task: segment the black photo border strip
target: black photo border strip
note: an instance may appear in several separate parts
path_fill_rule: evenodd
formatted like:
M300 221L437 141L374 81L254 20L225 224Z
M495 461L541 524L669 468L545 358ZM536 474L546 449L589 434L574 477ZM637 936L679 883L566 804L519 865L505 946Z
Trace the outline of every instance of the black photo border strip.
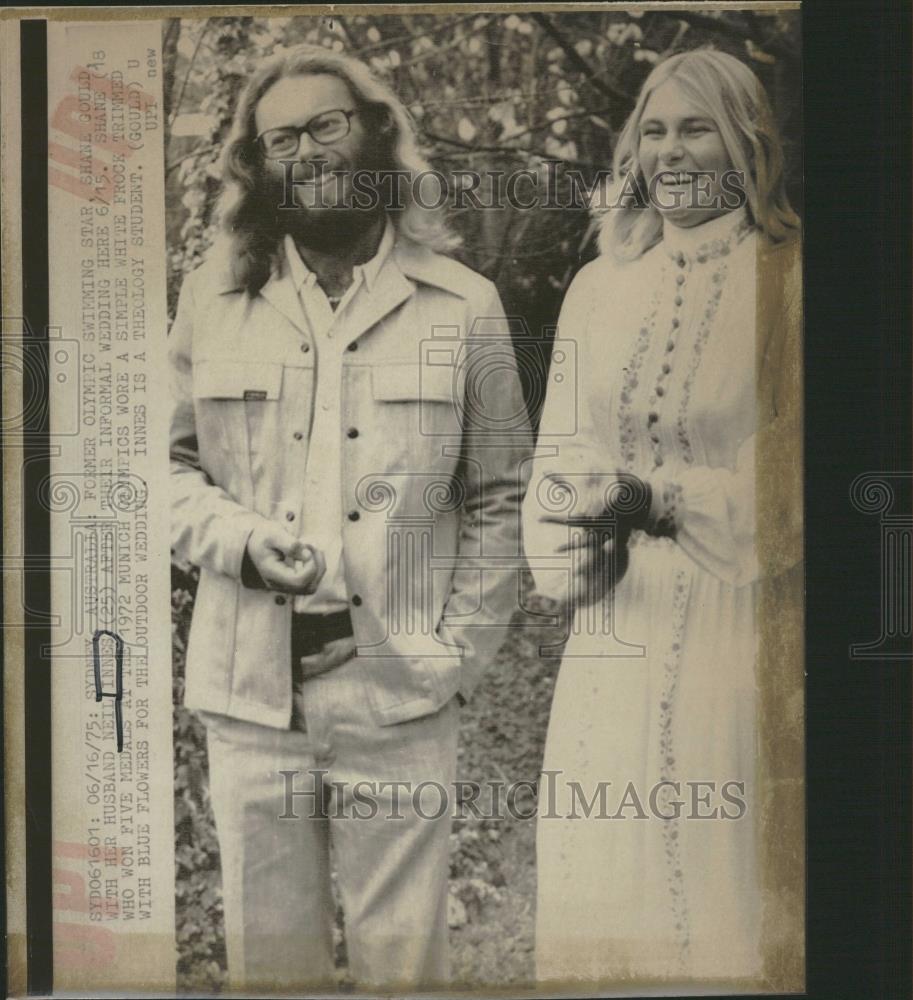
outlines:
M52 833L51 631L50 512L40 501L50 470L50 391L48 365L49 292L47 26L44 19L24 19L20 25L21 61L21 168L23 348L33 363L24 367L24 403L33 392L46 394L46 406L25 408L33 417L24 428L22 517L28 567L24 575L24 657L26 829L26 885L27 986L29 994L49 993L53 990Z
M802 4L805 135L805 389L807 812L807 992L817 1000L907 1000L911 995L911 723L913 651L908 634L902 658L860 659L852 649L876 638L889 605L889 586L903 582L887 568L882 519L855 506L850 493L859 475L890 476L897 485L893 514L910 517L913 474L911 395L913 312L911 308L913 147L910 58L913 40L911 4L879 0L863 5L842 0L807 0Z

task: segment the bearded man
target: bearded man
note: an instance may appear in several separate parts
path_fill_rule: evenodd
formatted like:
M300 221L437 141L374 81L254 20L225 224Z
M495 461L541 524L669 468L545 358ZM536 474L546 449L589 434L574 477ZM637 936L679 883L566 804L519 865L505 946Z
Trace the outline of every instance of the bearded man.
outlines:
M402 103L356 59L307 46L278 57L255 73L241 96L225 157L221 236L204 264L185 280L171 334L173 550L202 568L187 654L185 704L199 712L207 727L211 799L220 845L229 972L234 987L273 990L332 985L334 979L332 853L345 924L349 968L358 985L409 988L446 983L448 850L460 707L502 641L518 598L519 512L531 439L502 306L492 283L442 253L457 245L439 211L422 206L413 183L427 169Z

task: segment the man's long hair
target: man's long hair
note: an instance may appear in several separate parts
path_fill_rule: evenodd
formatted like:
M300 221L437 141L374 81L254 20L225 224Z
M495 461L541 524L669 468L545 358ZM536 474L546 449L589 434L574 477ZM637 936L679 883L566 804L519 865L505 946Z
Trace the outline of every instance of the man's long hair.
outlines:
M617 143L613 160L614 183L626 191L620 208L612 197L612 208L603 216L600 237L600 250L624 259L640 256L662 237L662 217L645 196L649 186L639 159L640 127L647 101L659 86L671 80L715 122L734 168L741 174L750 221L773 242L781 242L798 234L799 220L789 203L785 189L782 146L765 91L758 77L741 60L717 50L699 49L673 56L657 65L646 80Z
M270 88L283 78L321 74L336 76L349 86L358 111L363 115L379 169L405 172L410 178L432 168L419 149L411 116L390 89L358 59L317 46L302 45L271 59L256 72L241 94L223 158L223 190L217 210L235 282L253 295L266 283L279 255L283 233L281 213L277 206L275 192L264 181L263 158L257 142L255 116L257 105ZM389 214L399 233L436 251L449 251L461 242L448 226L442 210L424 208L412 198L412 183L401 185L403 209Z

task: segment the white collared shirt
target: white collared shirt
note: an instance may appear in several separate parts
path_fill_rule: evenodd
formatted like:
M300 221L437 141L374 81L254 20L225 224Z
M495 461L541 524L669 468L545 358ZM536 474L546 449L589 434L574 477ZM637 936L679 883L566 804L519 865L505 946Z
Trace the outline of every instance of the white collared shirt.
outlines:
M340 436L342 425L342 356L351 338L347 329L352 305L358 296L372 294L381 269L394 244L393 225L388 221L376 255L364 264L353 267L353 281L334 311L315 274L302 260L291 236L286 235L284 244L289 276L295 286L305 322L311 331L316 357L314 412L308 451L301 537L322 551L326 560L326 572L314 595L295 597L295 611L324 614L348 608L342 547L342 521L346 514L342 507L342 481Z

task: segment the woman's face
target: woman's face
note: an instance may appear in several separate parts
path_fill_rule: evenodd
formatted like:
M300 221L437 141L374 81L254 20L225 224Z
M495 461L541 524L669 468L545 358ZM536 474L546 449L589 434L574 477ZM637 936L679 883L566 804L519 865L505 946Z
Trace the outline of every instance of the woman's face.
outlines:
M741 187L733 173L733 165L716 123L703 108L693 103L674 80L668 80L656 88L648 99L640 122L639 157L651 200L664 219L677 226L693 227L733 209L741 203Z

